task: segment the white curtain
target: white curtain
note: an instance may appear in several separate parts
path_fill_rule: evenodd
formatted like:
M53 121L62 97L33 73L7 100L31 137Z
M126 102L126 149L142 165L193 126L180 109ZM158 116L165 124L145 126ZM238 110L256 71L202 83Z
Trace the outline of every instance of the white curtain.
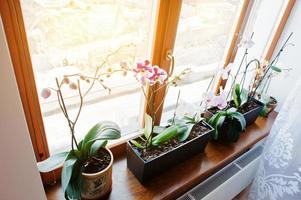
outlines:
M301 200L301 78L292 90L280 112L267 139L258 172L253 182L249 196L249 200Z

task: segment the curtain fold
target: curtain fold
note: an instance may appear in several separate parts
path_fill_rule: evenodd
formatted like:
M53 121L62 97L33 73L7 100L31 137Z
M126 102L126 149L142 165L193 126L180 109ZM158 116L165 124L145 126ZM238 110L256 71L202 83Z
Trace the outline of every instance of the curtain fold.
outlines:
M270 133L267 139L261 160L257 174L253 182L248 200L301 200L301 116L301 79L300 77L297 83L292 90L285 103L282 107Z

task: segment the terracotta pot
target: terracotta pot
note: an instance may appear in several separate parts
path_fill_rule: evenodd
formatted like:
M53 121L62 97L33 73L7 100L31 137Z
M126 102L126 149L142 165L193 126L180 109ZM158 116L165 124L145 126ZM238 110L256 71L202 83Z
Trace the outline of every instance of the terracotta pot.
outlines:
M105 148L109 153L111 158L110 164L103 170L99 172L95 173L82 173L82 180L81 195L83 199L100 199L107 195L111 192L112 184L112 173L113 155L111 151L109 149Z

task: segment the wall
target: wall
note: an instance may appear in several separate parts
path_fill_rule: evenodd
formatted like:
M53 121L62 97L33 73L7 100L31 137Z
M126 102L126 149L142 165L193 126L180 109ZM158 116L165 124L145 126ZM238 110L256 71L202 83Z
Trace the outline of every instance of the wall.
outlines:
M279 60L279 66L287 68L292 68L291 72L283 73L279 76L275 77L272 81L271 86L269 91L271 95L276 97L279 102L278 110L280 110L281 106L284 102L291 89L296 84L297 80L301 78L301 59L300 61L301 43L301 1L297 0L289 18L279 41L276 49L274 53L278 51L290 33L294 32L290 42L294 43L295 46L288 46L285 50L281 56Z
M0 17L0 91L1 95L0 104L0 131L1 135L0 144L0 161L1 159L0 168L1 175L0 182L0 200L41 200L46 199L42 183L37 169L36 162L27 127L21 104L21 103L11 62L2 25L2 21Z

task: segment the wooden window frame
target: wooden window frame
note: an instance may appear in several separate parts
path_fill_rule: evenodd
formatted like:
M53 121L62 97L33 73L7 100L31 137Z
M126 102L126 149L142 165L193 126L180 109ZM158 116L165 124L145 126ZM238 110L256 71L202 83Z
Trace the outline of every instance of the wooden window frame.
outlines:
M21 9L20 0L0 0L0 11L11 57L19 90L26 119L35 154L37 161L44 160L50 156L39 102L29 50ZM155 32L152 45L152 49L151 60L153 65L158 65L169 73L171 65L171 61L167 58L167 54L173 52L176 38L178 24L180 16L182 0L158 0L157 6L155 26ZM235 22L230 44L226 49L226 53L223 60L225 67L235 57L236 51L233 51L238 40L238 35L242 28L248 12L248 8L251 0L244 0L240 9L238 17ZM135 133L126 137L110 147L115 155L125 150L125 141L135 136L139 133ZM47 173L42 176L44 183L53 181L54 177L59 177L60 169L52 173ZM165 95L165 87L155 95L155 109L157 109ZM160 107L156 117L156 123L159 125L163 109L164 102ZM147 111L145 104L142 108ZM221 82L217 86L219 89Z
M270 61L272 57L277 45L282 33L284 29L288 19L295 4L296 0L287 0L287 2L283 11L280 18L279 18L273 33L273 37L270 39L266 48L263 56L264 60L269 61Z

